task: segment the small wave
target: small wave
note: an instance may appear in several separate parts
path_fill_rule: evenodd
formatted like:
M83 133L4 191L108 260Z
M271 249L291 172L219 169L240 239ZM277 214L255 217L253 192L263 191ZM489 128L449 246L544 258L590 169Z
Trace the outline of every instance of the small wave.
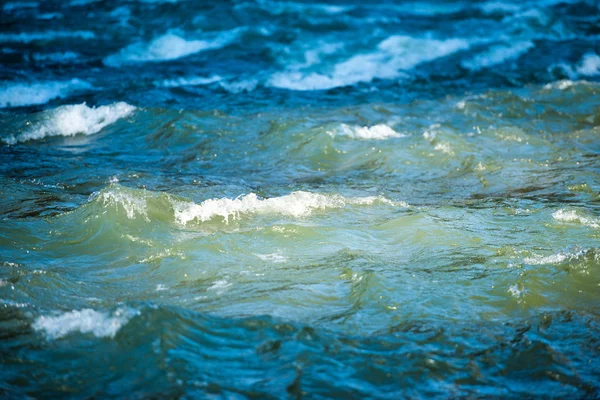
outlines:
M573 87L582 86L590 86L592 87L596 85L595 83L583 80L578 81L574 81L566 79L546 84L544 87L545 90L554 90L552 89L565 90Z
M0 108L15 107L23 106L44 104L53 99L58 98L63 98L75 91L88 90L93 87L88 83L78 79L73 79L69 81L59 81L28 83L6 83L0 87Z
M142 196L136 195L137 193L124 190L105 190L97 194L93 194L90 199L99 201L104 207L111 206L115 206L123 208L128 218L133 220L138 214L148 220L147 213L147 200L144 191Z
M105 58L104 63L110 66L119 66L124 64L144 62L157 62L177 59L191 55L202 51L221 48L230 43L236 35L236 31L228 31L211 40L187 40L178 35L172 33L168 33L157 38L148 43L142 42L135 43L124 48L118 53Z
M266 254L256 254L257 257L263 261L268 261L274 263L286 263L289 259L277 251L276 253Z
M48 112L44 112L45 116L43 121L36 124L23 133L3 139L4 143L11 144L33 140L37 140L52 136L73 136L77 134L91 135L97 133L107 126L122 118L129 116L136 108L123 102L118 102L107 106L89 107L84 104L62 106Z
M198 203L166 193L159 193L141 189L128 188L117 184L111 184L108 187L91 195L87 204L74 212L68 212L61 215L62 218L71 218L82 219L86 222L99 220L95 217L102 214L102 221L111 220L118 224L124 224L126 220L136 220L140 222L154 222L174 223L185 226L193 222L198 223L213 221L227 224L231 221L258 215L300 218L306 217L319 210L338 209L354 206L382 205L405 208L410 207L406 202L390 200L382 196L347 197L337 194L322 194L299 191L282 196L262 199L253 193L235 198L214 198Z
M511 43L510 45L501 45L493 46L486 51L461 64L466 68L472 70L479 70L484 69L504 63L518 58L529 51L535 45L530 41Z
M208 85L215 82L221 81L222 79L219 75L215 75L208 77L182 77L175 79L171 79L160 81L154 81L155 86L160 87L165 87L169 88L173 87L192 86L197 86Z
M53 339L60 338L77 331L85 334L91 333L98 337L114 337L121 327L125 325L130 319L140 314L138 310L127 308L120 308L111 314L100 312L90 309L75 310L56 316L40 316L34 321L33 328L38 331L43 331L48 339Z
M383 140L391 138L398 138L405 137L408 136L397 132L386 124L378 124L370 127L366 126L362 127L358 126L350 126L342 123L339 129L327 132L333 137L340 135L355 139L368 140Z
M582 59L576 69L576 72L581 75L590 76L596 76L600 75L600 58L597 54L591 53L587 53L589 54L584 55Z
M276 1L260 0L256 2L245 2L237 5L238 8L250 8L259 7L263 10L273 15L280 15L290 13L302 13L302 14L314 12L323 13L327 15L334 15L341 14L354 9L354 6L350 5L318 4L320 3L307 3L291 1Z
M575 210L570 210L560 209L552 214L553 218L557 221L564 222L573 222L593 228L600 228L600 222L598 219L578 214Z
M500 13L505 14L509 14L518 12L521 8L521 6L504 2L498 2L492 1L494 2L486 2L478 6L484 13L489 14Z
M379 44L377 51L369 53L356 55L347 60L335 65L331 74L297 71L300 66L292 67L284 72L279 72L272 75L268 85L279 88L293 90L324 90L351 85L362 82L370 82L374 79L392 79L399 78L406 75L401 71L407 71L422 63L434 60L468 48L470 43L461 39L440 40L415 38L407 36L391 36Z
M12 34L5 33L0 35L0 42L14 42L27 44L36 41L49 41L59 39L77 38L87 40L94 39L96 36L94 32L88 31L48 31L46 32L36 32Z
M406 206L406 203L395 203L381 196L346 198L340 195L325 195L301 191L297 191L285 196L263 199L259 199L257 195L252 193L235 199L222 198L206 200L200 204L185 202L174 202L175 220L183 225L196 220L202 222L208 221L216 217L222 217L227 224L230 218L235 220L244 214L271 214L287 216L298 218L310 215L313 211L323 209L341 208L347 205L370 205L378 202L384 204Z
M250 92L256 89L258 85L258 81L254 79L250 79L248 80L244 80L232 82L220 81L219 83L221 87L232 94L236 94L244 92Z
M571 80L577 80L581 77L591 77L600 75L600 56L594 53L588 53L583 56L579 62L574 65L570 65L565 63L555 64L549 68L549 71L558 70L560 75L566 76Z

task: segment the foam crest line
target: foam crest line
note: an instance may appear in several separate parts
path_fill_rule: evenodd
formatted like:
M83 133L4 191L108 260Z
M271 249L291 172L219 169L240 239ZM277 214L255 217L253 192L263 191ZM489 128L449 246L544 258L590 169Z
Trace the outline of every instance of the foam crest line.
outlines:
M439 40L406 36L394 35L382 41L378 46L376 51L354 55L348 59L335 65L332 72L327 74L316 71L305 71L301 65L291 66L286 71L274 73L267 84L271 86L284 89L295 90L324 90L351 85L362 82L370 82L375 79L395 79L406 76L405 71L409 71L422 63L432 61L466 49L470 47L470 43L462 39L455 39Z
M75 310L54 316L41 316L36 319L33 324L33 328L37 331L42 331L48 339L58 339L75 332L86 334L90 333L97 337L114 337L119 330L123 326L132 318L140 314L138 310L127 308L119 308L111 314L90 309Z
M24 142L32 140L37 140L53 136L73 136L77 134L91 135L99 132L104 128L122 118L129 116L135 109L135 107L123 102L120 102L109 105L96 107L88 107L84 102L83 104L62 106L48 112L45 111L41 121L35 124L30 128L19 134L2 139L7 144L15 144L19 142Z
M288 216L296 218L309 216L312 212L317 210L341 208L347 205L370 205L376 203L406 207L407 203L396 203L381 196L347 198L340 195L325 195L301 191L297 191L285 196L264 199L260 199L257 195L253 193L233 199L224 198L206 200L200 204L179 202L175 204L175 217L177 222L184 225L195 220L202 222L207 221L215 217L222 217L227 224L230 218L236 219L245 214L268 214Z
M173 33L167 33L148 42L140 42L134 43L122 49L119 53L106 57L104 61L106 65L113 66L118 66L131 63L150 62L158 62L178 59L184 57L203 51L221 48L227 45L234 40L237 34L237 30L223 32L215 38L208 40L189 40Z
M0 85L0 108L15 107L44 104L53 99L66 97L76 91L88 90L92 88L90 84L84 81L75 78L69 81L29 82L11 82Z
M576 223L593 228L600 228L600 220L596 218L584 215L582 215L575 210L559 209L551 215L556 221L563 222L572 223Z
M391 138L397 138L406 137L407 135L399 133L389 126L385 124L379 124L371 126L350 126L342 123L338 129L326 132L331 136L334 137L339 135L354 139L367 140L383 140Z

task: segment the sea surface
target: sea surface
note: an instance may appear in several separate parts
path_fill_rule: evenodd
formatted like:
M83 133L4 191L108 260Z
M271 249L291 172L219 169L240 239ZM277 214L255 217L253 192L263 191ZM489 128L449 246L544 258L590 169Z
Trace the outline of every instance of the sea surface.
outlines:
M0 398L254 399L599 398L600 392L600 3L594 0L448 1L167 1L33 1L0 3Z

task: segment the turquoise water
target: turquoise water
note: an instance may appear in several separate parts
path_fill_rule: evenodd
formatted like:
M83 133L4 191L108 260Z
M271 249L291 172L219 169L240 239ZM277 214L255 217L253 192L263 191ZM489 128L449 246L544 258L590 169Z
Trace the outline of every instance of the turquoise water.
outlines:
M4 2L1 17L0 60L0 398L591 398L599 396L600 274L600 53L597 42L600 11L596 2L437 2L385 3L225 2L213 4L139 1L119 2Z

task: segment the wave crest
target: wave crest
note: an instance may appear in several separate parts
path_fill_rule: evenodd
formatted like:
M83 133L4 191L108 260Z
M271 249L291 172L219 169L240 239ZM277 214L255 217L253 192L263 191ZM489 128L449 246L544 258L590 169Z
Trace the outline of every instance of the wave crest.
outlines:
M48 112L44 112L43 120L27 130L15 136L11 136L2 140L8 144L14 144L31 140L37 140L53 136L73 136L77 134L91 135L99 132L104 128L122 118L129 116L136 108L124 102L120 102L109 105L96 107L88 107L84 102L83 104L62 106Z
M38 331L43 331L48 339L57 339L78 331L84 334L91 333L97 337L114 337L121 327L127 323L132 318L140 314L138 310L127 308L120 308L110 314L89 309L75 310L55 316L40 316L34 321L33 328Z
M347 197L337 194L323 194L301 191L297 191L280 197L262 198L253 193L233 198L213 198L197 203L168 194L151 192L146 190L126 188L117 184L113 184L107 188L91 196L90 201L84 208L101 206L102 211L94 209L93 214L104 214L106 209L112 209L116 213L124 216L131 220L140 218L146 221L157 219L167 222L174 222L180 225L187 225L193 222L206 222L220 218L226 225L232 220L238 220L244 216L261 215L283 216L294 218L302 218L310 215L317 210L340 209L349 206L365 206L377 204L396 207L408 207L408 203L392 201L382 196L352 197Z

